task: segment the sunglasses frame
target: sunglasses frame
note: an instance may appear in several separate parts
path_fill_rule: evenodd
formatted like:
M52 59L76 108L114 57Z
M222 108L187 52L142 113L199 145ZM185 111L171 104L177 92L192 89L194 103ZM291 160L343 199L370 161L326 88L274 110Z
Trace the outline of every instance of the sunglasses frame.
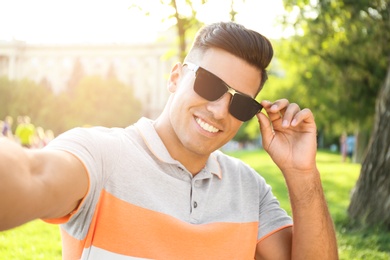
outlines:
M250 96L246 94L236 90L235 89L231 87L220 78L211 72L207 70L200 66L190 62L185 62L182 66L187 66L189 70L193 71L195 73L195 77L194 88L195 92L203 98L211 102L216 101L223 97L226 93L230 93L232 96L231 101L229 105L229 111L233 116L239 120L244 122L249 120L254 116L260 112L262 110L263 106L253 98ZM200 94L195 90L196 78L198 75L198 70L202 70L207 73L218 79L226 88L226 90L221 96L216 99L213 100L206 98ZM239 95L249 99L251 100L253 106L256 110L256 112L252 114L254 115L244 117L232 112L231 110L235 95Z

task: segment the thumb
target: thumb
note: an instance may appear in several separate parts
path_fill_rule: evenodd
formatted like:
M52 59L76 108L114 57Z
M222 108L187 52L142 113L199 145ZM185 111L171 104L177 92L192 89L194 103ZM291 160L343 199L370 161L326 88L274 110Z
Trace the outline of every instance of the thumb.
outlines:
M272 126L271 122L267 116L263 113L259 113L255 116L257 116L260 128L260 130L262 137L263 147L266 149L269 145L269 144L272 139L274 135L273 127Z

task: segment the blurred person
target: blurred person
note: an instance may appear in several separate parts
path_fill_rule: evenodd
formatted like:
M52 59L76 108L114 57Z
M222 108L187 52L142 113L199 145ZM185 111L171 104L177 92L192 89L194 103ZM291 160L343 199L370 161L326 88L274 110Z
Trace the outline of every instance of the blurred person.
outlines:
M6 116L4 120L1 129L0 127L3 136L10 138L8 139L13 139L14 137L12 132L13 118L10 116Z
M345 162L347 157L347 136L346 132L343 132L341 136L340 137L340 151L342 158L342 162Z
M353 157L355 150L356 139L355 135L348 135L346 139L346 149L347 157L349 158L350 162L353 162Z
M50 129L46 129L44 135L44 146L46 146L49 142L53 140L55 136L53 131Z
M19 123L15 131L15 135L22 146L27 148L31 148L33 144L36 131L35 127L31 122L31 120L29 116L24 116L19 119Z
M32 144L32 148L38 149L42 148L46 145L45 140L45 131L42 127L38 126L39 127L36 127L35 135L34 135Z
M24 121L24 116L18 116L17 119L17 125L15 131L15 140L20 144L21 144L20 136L21 132L22 127L23 129ZM19 130L16 129L20 128L19 129ZM18 130L18 133L16 133L17 132Z
M61 225L64 259L298 259L337 259L337 248L334 228L324 196L319 173L316 164L316 126L312 112L284 99L272 102L264 100L259 104L255 99L267 79L267 68L273 55L272 45L265 37L238 24L221 22L205 26L199 31L185 61L174 65L168 78L167 87L171 94L161 115L155 120L144 118L126 128L106 128L102 127L76 128L64 133L53 140L43 150L28 150L1 139L0 153L0 229L6 230L37 218ZM263 146L280 169L288 187L292 209L292 218L281 208L270 187L261 176L245 163L222 153L219 148L233 138L243 123L256 116L259 123Z

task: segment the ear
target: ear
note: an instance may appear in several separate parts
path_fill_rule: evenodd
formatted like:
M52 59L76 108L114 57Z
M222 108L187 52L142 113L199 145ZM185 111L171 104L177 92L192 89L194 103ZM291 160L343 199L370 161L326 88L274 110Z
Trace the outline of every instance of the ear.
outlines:
M167 86L170 93L172 93L176 92L178 86L182 71L182 64L177 62L171 70L168 81L168 86Z

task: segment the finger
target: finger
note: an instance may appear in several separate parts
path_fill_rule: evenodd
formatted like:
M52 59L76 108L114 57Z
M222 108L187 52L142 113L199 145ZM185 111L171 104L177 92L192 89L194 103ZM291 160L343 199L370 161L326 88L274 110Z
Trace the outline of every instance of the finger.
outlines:
M279 112L285 109L289 106L290 103L289 102L287 99L279 99L272 103L272 105L270 107L270 111L273 113Z
M263 113L259 113L255 116L257 116L260 127L261 136L262 136L263 147L267 150L268 145L272 139L274 135L274 131L271 123L269 118Z
M289 103L288 102L285 98L284 100L281 100L274 102L269 101L265 100L261 102L262 105L268 116L270 121L273 123L275 123L279 119L281 124L281 120L284 110L285 106Z
M293 120L297 114L301 111L299 105L295 104L297 103L292 103L288 105L288 106L285 110L283 114L282 125L282 127L286 128L290 126Z
M314 115L313 114L311 110L307 108L303 109L298 113L295 114L293 119L291 122L291 126L297 126L301 123L303 122L308 123L315 123Z

